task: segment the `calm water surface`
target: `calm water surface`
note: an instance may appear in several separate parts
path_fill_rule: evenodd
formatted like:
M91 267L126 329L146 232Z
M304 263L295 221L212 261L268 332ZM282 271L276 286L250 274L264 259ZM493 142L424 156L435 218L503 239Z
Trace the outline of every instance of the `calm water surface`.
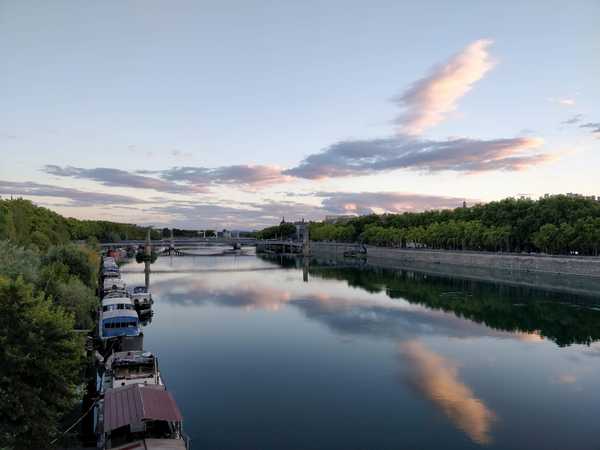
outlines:
M358 267L304 266L301 262L271 260L250 256L160 258L151 268L156 315L145 330L145 348L158 354L163 376L182 410L194 449L474 449L600 449L600 338L600 311L590 304L590 299L476 282L430 276L415 272ZM124 276L128 283L143 283L142 265L127 264Z

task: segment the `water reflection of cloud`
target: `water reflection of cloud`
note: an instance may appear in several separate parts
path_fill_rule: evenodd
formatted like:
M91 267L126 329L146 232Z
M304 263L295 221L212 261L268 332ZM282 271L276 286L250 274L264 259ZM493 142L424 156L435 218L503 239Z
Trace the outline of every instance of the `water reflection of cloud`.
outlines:
M409 304L405 302L386 298L362 297L341 294L334 294L318 290L293 292L292 288L288 289L253 280L239 280L234 284L220 280L204 278L196 278L191 280L179 279L175 287L162 289L157 285L161 300L183 306L198 306L209 304L240 308L277 311L286 303L298 309L308 318L322 323L335 332L346 335L365 335L376 337L407 340L419 335L440 335L462 339L474 337L490 336L523 340L539 341L539 336L522 333L517 334L491 329L486 326L454 315L450 313Z
M408 380L410 385L423 395L441 410L455 426L467 434L475 442L483 445L492 443L491 429L492 424L496 419L496 415L481 399L477 398L472 390L465 383L460 380L457 367L453 362L432 351L417 340L404 341L400 346L400 354L404 361L408 363L410 374Z
M219 287L210 285L206 280L201 279L188 282L179 279L176 289L161 291L161 300L181 306L199 306L210 303L237 308L251 309L278 310L282 304L290 300L290 295L287 291L264 286L257 286L248 282L240 283L234 286Z
M544 339L541 335L539 331L529 333L527 332L515 332L513 333L515 338L520 341L524 342L535 343L539 343L544 341Z
M562 374L557 377L556 378L556 382L560 384L574 384L577 382L577 378L575 374L567 373L563 374Z

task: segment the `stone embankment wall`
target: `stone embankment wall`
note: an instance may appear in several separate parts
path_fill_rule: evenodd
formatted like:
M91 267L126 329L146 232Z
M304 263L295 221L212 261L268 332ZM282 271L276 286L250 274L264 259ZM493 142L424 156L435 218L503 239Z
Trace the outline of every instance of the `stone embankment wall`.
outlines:
M367 255L369 259L386 260L396 263L419 264L438 264L448 266L475 267L490 269L554 274L577 275L592 277L600 277L600 257L584 257L537 255L481 252L432 250L420 249L404 249L367 246ZM346 251L356 250L360 247L354 244L311 242L311 253L318 254L342 255Z
M342 256L346 252L357 251L361 249L361 245L350 243L338 243L330 242L314 241L310 241L310 249L312 253L321 254L325 254L328 256L336 256L334 255Z

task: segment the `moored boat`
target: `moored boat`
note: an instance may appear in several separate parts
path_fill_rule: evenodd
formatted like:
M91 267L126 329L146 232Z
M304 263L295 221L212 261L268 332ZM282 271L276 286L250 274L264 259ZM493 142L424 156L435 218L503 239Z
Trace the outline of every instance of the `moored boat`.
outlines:
M183 431L182 416L180 411L172 396L163 385L154 384L132 384L107 390L98 405L98 413L97 432L99 449L113 449L117 450L134 449L165 449L190 450L189 440Z
M129 291L128 291L124 289L112 289L106 293L103 297L103 299L114 298L130 298L130 296Z
M109 298L102 301L102 307L99 316L98 333L100 340L105 341L112 338L131 336L136 336L140 335L139 317L130 299L125 297L119 298Z
M144 286L135 286L129 291L130 297L135 306L138 311L143 312L147 312L147 310L151 309L153 302L152 295L149 289Z
M104 392L108 389L120 387L132 384L150 384L163 385L156 356L152 352L138 351L122 351L113 353L106 359L105 366L105 370L103 374L102 389Z
M115 290L126 290L126 285L124 281L122 279L118 278L108 278L103 280L103 295L105 295L109 292Z

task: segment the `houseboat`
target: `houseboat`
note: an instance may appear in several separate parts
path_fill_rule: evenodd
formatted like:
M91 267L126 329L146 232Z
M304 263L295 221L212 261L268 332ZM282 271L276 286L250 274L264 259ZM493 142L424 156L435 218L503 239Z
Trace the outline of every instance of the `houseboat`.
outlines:
M100 340L104 341L115 338L130 336L140 336L140 331L139 316L129 298L124 297L120 298L110 298L103 300L101 310L99 315L98 332Z
M120 278L120 270L119 268L115 268L109 267L111 268L103 268L102 271L102 276L104 279L111 278Z
M141 351L122 351L113 353L106 359L105 366L105 370L102 377L102 392L114 388L135 384L148 384L163 385L158 366L158 361L155 355L149 352Z
M105 295L111 291L118 290L126 290L126 285L124 281L122 279L118 278L108 278L103 280L103 295Z
M132 384L124 386L106 390L104 397L98 404L97 436L98 436L97 448L101 449L126 450L160 450L190 450L190 443L183 430L181 413L171 394L161 384Z
M125 297L126 298L130 298L130 295L128 290L124 289L112 289L106 293L103 297L103 299L114 298L121 298Z

